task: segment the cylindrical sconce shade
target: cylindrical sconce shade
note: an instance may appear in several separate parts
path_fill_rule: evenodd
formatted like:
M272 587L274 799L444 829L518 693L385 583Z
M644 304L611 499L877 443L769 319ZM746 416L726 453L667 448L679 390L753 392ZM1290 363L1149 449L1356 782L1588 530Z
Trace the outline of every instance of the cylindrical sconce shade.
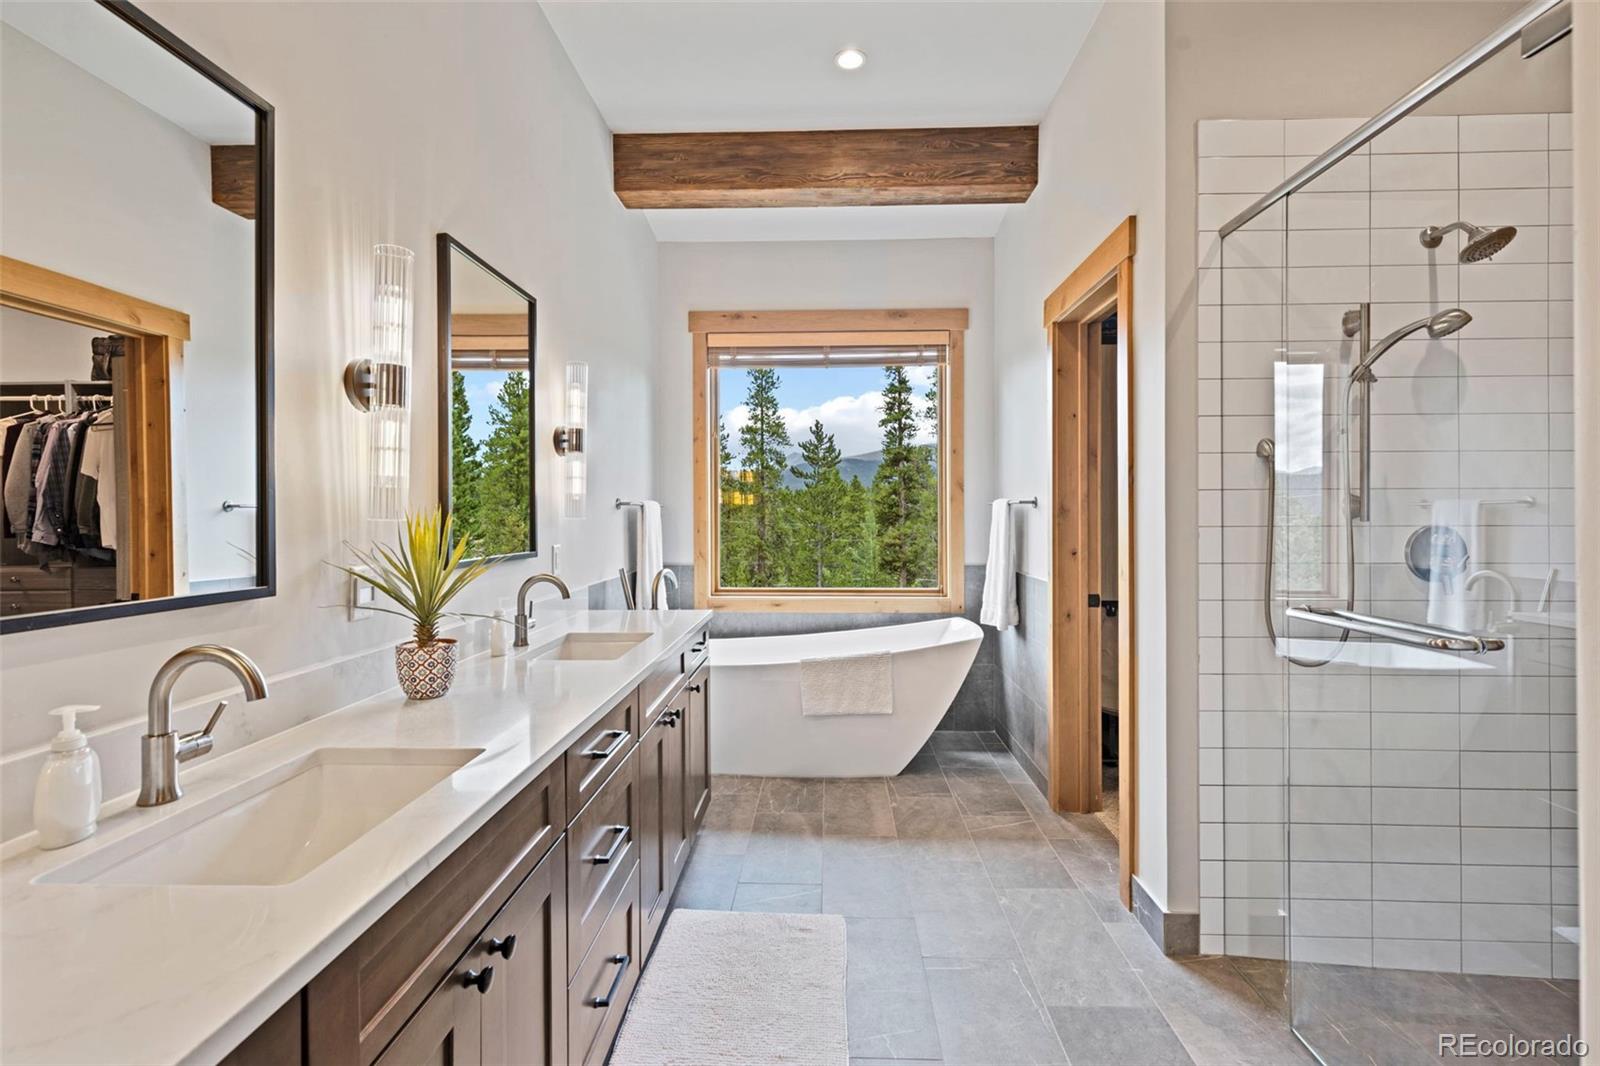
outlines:
M587 489L586 441L588 398L588 368L586 363L572 362L565 366L564 421L557 433L557 449L564 457L562 476L562 514L569 518L585 518Z
M398 245L380 244L373 248L373 297L372 307L370 428L369 447L369 518L378 521L400 520L408 506L410 462L409 454L414 252Z

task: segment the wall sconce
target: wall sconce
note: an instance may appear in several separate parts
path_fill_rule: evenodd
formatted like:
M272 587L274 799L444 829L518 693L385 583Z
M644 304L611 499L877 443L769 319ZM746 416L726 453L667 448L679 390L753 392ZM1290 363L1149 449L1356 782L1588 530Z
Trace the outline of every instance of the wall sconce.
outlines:
M345 394L356 409L372 416L367 449L369 465L368 519L375 520L398 520L408 504L409 474L410 387L414 252L398 245L380 244L373 247L373 282L370 356L350 361L342 374Z
M565 457L561 481L562 489L562 513L565 518L585 518L587 483L585 447L586 441L588 388L588 368L586 363L576 362L565 365L564 423L554 431L553 443L557 454Z

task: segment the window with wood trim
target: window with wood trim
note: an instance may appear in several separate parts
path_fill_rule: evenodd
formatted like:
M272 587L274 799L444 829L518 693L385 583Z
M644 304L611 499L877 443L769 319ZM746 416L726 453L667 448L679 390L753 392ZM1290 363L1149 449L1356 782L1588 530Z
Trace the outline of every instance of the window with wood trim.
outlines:
M695 396L696 603L728 609L954 612L962 607L961 372L965 310L930 311L693 313Z

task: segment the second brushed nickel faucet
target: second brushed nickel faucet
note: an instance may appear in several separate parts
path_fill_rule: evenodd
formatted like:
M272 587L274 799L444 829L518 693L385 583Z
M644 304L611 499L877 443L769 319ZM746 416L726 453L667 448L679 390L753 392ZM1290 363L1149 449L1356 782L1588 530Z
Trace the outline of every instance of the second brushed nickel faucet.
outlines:
M674 591L678 588L678 580L674 572L669 568L662 567L653 578L651 588L651 598L650 609L659 609L661 602L661 585L664 578Z
M522 583L517 596L517 610L514 620L514 647L529 647L529 633L532 627L528 611L528 597L535 584L546 583L554 585L563 600L571 598L570 589L562 579L551 573L539 573L531 576Z

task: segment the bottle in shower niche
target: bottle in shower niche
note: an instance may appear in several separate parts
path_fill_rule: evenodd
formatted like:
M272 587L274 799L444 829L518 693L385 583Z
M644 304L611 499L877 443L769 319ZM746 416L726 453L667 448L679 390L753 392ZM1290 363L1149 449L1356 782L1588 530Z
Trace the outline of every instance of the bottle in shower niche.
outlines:
M41 848L48 849L60 848L86 838L95 831L102 797L101 771L97 754L88 746L85 734L76 727L76 715L99 710L97 705L67 705L48 712L61 718L61 728L51 742L50 751L37 780L34 804L34 820Z

